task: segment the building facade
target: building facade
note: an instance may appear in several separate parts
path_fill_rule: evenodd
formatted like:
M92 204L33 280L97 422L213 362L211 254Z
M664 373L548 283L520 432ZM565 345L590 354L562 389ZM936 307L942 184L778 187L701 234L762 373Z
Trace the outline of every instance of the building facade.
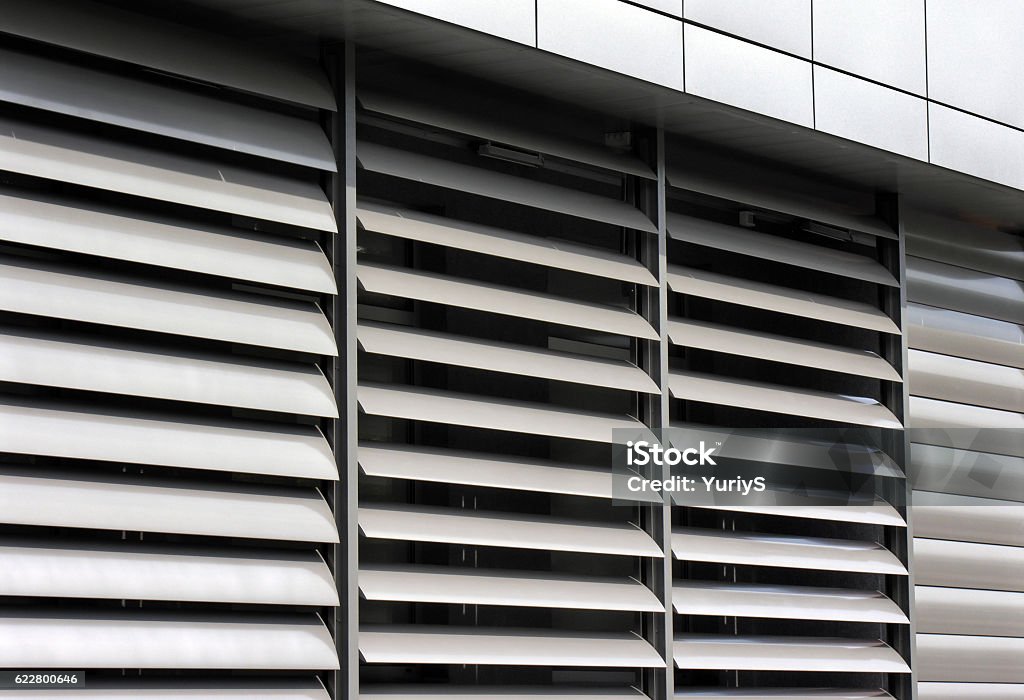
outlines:
M404 0L184 1L0 0L0 381L0 669L79 671L85 687L31 691L31 697L229 698L426 700L447 697L589 700L692 698L1008 700L1024 697L1024 90L1019 81L1024 6L1013 0ZM701 504L615 497L611 468L618 431L693 429L712 435L751 430L751 450L722 456L755 472L785 463L799 504ZM837 471L860 499L833 498Z

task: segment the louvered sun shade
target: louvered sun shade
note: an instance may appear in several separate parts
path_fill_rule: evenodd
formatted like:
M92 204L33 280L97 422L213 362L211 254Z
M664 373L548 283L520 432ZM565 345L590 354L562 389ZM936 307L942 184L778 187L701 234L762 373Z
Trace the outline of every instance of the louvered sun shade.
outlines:
M808 196L732 179L670 169L669 256L666 277L670 293L668 330L672 424L697 430L703 439L724 439L721 456L757 463L785 453L791 468L805 470L811 484L816 470L828 469L830 443L799 432L779 436L785 446L752 436L730 441L729 428L798 428L847 426L900 433L903 427L888 397L902 382L898 361L899 323L878 302L885 297L898 300L899 279L881 261L896 235L881 219ZM842 684L892 686L887 677L908 674L908 662L885 641L908 628L907 612L889 596L905 587L907 568L899 556L879 543L905 537L905 521L899 510L877 496L874 504L825 506L719 505L675 509L672 550L676 562L672 606L676 614L674 652L677 697L867 698L891 696L883 690L845 690ZM862 453L858 473L902 485L902 470L888 455L871 447L847 446ZM728 467L719 467L718 474L731 477ZM834 688L792 688L829 684ZM814 672L832 674L816 681Z
M461 111L369 93L359 98L363 107L357 147L360 316L360 554L362 694L373 695L429 694L426 679L446 678L446 691L487 694L489 686L533 696L590 697L594 692L568 681L552 686L551 676L584 666L608 677L598 695L630 695L642 669L666 666L658 651L639 634L642 614L664 615L664 605L641 578L644 561L664 559L663 548L639 525L637 508L611 506L610 444L616 429L643 429L635 406L660 388L636 363L638 344L660 337L633 301L641 289L658 285L655 276L630 253L657 227L621 195L627 178L652 176L643 162L591 144L518 126L476 120ZM537 155L538 168L498 161L475 153L481 140Z
M1024 693L1024 676L1019 671L1024 632L1020 578L1024 571L1022 524L1024 517L1024 449L1020 437L1024 422L1021 342L1024 337L1024 241L1017 235L911 211L907 221L907 269L910 414L914 517L915 598L919 692L921 700L958 700L962 698L1011 698Z
M335 162L315 109L280 104L331 107L325 78L302 61L288 67L247 52L222 62L223 40L89 3L66 3L60 23L35 3L5 3L4 32L35 41L0 46L0 168L0 239L3 243L0 345L0 448L6 456L0 474L0 586L4 664L18 668L88 668L88 696L325 698L317 673L339 667L334 642L319 612L338 605L337 589L322 552L338 540L338 529L321 487L337 479L337 467L319 423L338 417L334 391L319 366L338 349L318 300L336 292L332 269L319 243L336 232L334 214L318 180ZM134 69L140 66L216 86L214 92ZM202 678L164 675L180 669L203 669ZM231 678L240 669L260 671L260 679ZM146 669L143 679L128 680L121 669Z

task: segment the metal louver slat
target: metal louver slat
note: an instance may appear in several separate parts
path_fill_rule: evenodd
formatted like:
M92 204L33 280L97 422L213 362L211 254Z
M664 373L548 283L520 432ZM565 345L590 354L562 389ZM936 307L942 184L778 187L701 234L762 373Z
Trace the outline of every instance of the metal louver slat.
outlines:
M821 201L811 197L800 196L798 189L786 189L772 188L762 181L755 187L739 181L732 173L727 177L674 167L670 165L666 173L668 182L671 186L738 202L744 202L754 207L779 212L881 237L895 240L899 236L878 219L858 213L844 211L834 203Z
M371 600L479 605L493 605L569 609L614 610L663 612L664 608L652 591L633 579L603 577L578 577L534 572L403 565L399 566L363 566L359 572L359 587L364 597Z
M917 585L915 589L915 608L918 618L917 631L921 633L940 633L995 636L1024 636L1024 593L986 590L972 590Z
M759 359L899 382L903 381L896 369L875 353L867 350L858 350L806 340L687 319L670 319L668 325L669 338L674 345L689 347Z
M264 54L253 50L250 45L230 40L223 36L84 0L54 0L44 6L32 0L4 0L4 32L93 54L279 99L326 109L336 109L335 100L326 77L314 62L284 57L280 53ZM53 22L54 15L60 15L62 22Z
M706 581L675 581L672 601L675 612L684 615L699 615L886 623L909 624L907 616L893 601L880 593L863 590L822 588L801 586L722 583Z
M1016 547L915 537L913 544L915 569L915 580L918 585L955 587L967 589L988 589L1024 592L1024 547Z
M604 305L566 299L550 295L427 273L364 263L359 266L358 277L360 284L369 292L402 297L509 316L523 317L535 320L653 340L658 338L658 334L642 317L631 311Z
M956 681L1014 683L1024 683L1024 666L1019 662L1024 656L1024 638L936 634L917 634L916 670L921 681Z
M415 447L402 444L360 443L358 457L360 466L365 473L372 476L446 483L453 483L518 490L571 494L608 499L612 498L612 476L610 470L490 454Z
M330 700L329 694L320 682L314 677L281 678L264 676L256 679L223 677L203 678L188 677L150 678L127 677L115 680L90 678L87 687L77 687L68 690L62 689L34 690L32 700L130 700L135 699L154 700L251 700L256 692L261 700ZM0 698L17 697L22 690L0 690Z
M563 685L553 686L510 685L496 686L474 685L470 692L457 687L439 687L435 684L429 685L404 684L400 685L363 684L360 690L360 697L371 697L383 700L448 700L455 698L489 700L642 700L646 696L636 688L624 688L593 686L576 687Z
M94 274L86 269L52 265L29 265L8 259L8 264L0 263L0 273L6 281L0 292L0 308L7 311L107 325L335 356L337 347L329 324L321 311L312 303L271 299L260 296L158 283L146 278Z
M444 101L428 103L404 95L386 94L370 89L364 89L359 92L359 101L368 110L409 121L422 123L511 145L578 162L649 179L655 179L656 175L647 165L631 154L621 153L598 145L541 132L537 129L521 128L513 123L478 117L469 112L466 105L459 105L459 109L451 109Z
M538 516L529 517L513 513L481 512L407 506L363 506L358 513L361 532L368 538L390 539L574 552L582 552L663 558L663 551L644 531L632 525L613 523L595 523Z
M506 628L474 628L388 625L360 628L359 642L361 655L369 663L415 663L549 666L615 666L653 668L664 668L665 663L655 649L639 636L628 634L603 634L561 631Z
M645 372L630 363L556 351L397 326L390 326L361 322L358 328L358 338L361 348L371 353L519 375L647 393L660 393L659 388Z
M904 575L908 572L895 555L877 543L861 541L722 531L691 528L678 528L673 530L671 544L673 555L678 560L835 571Z
M270 361L251 360L236 356L193 352L169 352L160 346L111 342L97 336L0 327L0 381L154 398L330 417L338 416L333 390L321 371L314 366Z
M12 666L26 668L102 668L300 670L335 669L339 667L334 642L320 618L309 614L300 616L243 614L203 615L173 612L121 611L115 612L91 610L77 614L72 610L36 611L20 609L16 612L6 611L2 620L8 634L0 635L0 657Z
M908 358L909 378L915 395L959 402L1024 413L1024 372L1019 369L910 349Z
M5 522L10 524L183 534L308 542L338 542L339 538L333 515L320 493L313 489L234 484L227 486L150 477L87 478L74 473L49 472L41 477L31 476L32 471L7 468L0 472L0 501Z
M906 522L894 507L879 498L872 504L842 503L851 500L850 495L839 492L831 492L827 494L814 493L808 494L809 505L794 504L790 505L758 504L745 505L737 504L716 505L692 504L696 507L729 511L741 513L754 513L820 520L828 520L840 522L869 524L894 527L906 527ZM816 497L825 498L838 505L813 505ZM796 496L787 490L784 494L788 499Z
M485 225L452 219L411 210L368 203L359 203L356 212L359 223L367 230L375 232L523 262L650 286L657 286L657 281L648 269L632 258L614 253L606 249L560 240L549 239Z
M771 412L891 429L902 429L902 424L887 408L872 399L832 394L811 390L722 377L716 375L674 371L669 374L668 385L673 397L679 399L698 401L712 400L718 404Z
M334 606L338 604L337 590L330 570L319 555L311 551L263 550L154 546L131 544L87 544L54 540L37 541L0 539L0 594L12 596L123 599L319 606Z
M854 473L898 478L904 476L900 466L882 450L869 445L819 438L815 439L771 432L764 435L737 433L729 430L691 423L673 422L671 428L698 434L707 441L722 442L717 454L724 457L754 462L781 463L808 468L831 469L839 468ZM835 454L842 455L842 461L836 462Z
M526 433L605 443L612 443L615 430L646 431L643 424L631 417L602 414L543 404L449 392L408 386L378 385L366 383L358 386L358 405L367 414L513 432Z
M892 699L891 695L883 690L861 689L803 688L762 688L744 689L693 689L677 690L674 697L679 698L718 698L730 700L876 700L880 698Z
M328 171L336 171L336 166L327 137L315 122L208 97L66 63L0 49L0 100L108 124Z
M459 163L364 141L357 143L357 159L365 170L400 178L417 181L480 196L498 199L548 211L651 233L657 233L657 227L641 212L626 202Z
M1024 326L994 319L911 303L907 305L906 324L909 347L1013 367L1024 368L1024 355L1020 352L1024 343Z
M337 467L331 450L319 428L309 426L257 423L247 421L186 418L175 414L151 413L138 410L125 413L103 412L86 405L2 401L0 405L0 451L80 459L180 467L317 479L337 480Z
M155 215L143 217L133 211L47 195L26 195L0 194L0 239L13 242L260 283L334 294L337 290L332 269L322 250L314 242L202 224Z
M322 190L314 183L101 138L27 123L9 118L0 118L0 151L4 169L28 175L132 195L315 229L336 232L337 228L333 211Z
M744 306L759 308L780 313L899 335L901 330L884 312L868 304L729 276L711 272L670 265L667 275L668 284L673 292L707 298Z
M689 243L787 264L883 285L899 287L899 283L887 269L875 260L861 255L832 249L715 222L677 214L669 214L667 220L668 233L674 239Z
M685 635L675 638L673 645L673 654L677 668L688 669L753 670L770 671L886 673L910 673L910 668L897 652L881 641L840 638L763 636L749 637L728 637L720 635Z

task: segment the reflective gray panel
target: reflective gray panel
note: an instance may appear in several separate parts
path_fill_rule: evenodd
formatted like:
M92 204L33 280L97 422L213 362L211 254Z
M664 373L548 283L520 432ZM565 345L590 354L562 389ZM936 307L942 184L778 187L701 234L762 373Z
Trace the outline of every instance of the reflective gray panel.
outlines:
M927 87L926 76L925 23L924 0L813 0L814 61L824 64L923 96Z
M1024 547L1024 504L1000 500L995 500L918 491L912 493L914 529L915 536L927 538L954 540L1020 547Z
M1024 413L1024 370L911 349L908 357L909 373L909 386L914 395L959 402Z
M650 82L679 90L683 90L682 22L614 0L537 0L537 47ZM607 40L613 35L614 41Z
M913 542L913 552L915 583L919 585L945 586L968 589L986 589L1024 592L1024 548L1019 547L916 537Z
M904 326L907 332L910 347L992 363L1024 368L1024 326L1006 322L938 308L910 303L908 307Z
M1001 278L969 269L908 256L906 260L906 271L909 301L1015 323L1024 323L1024 281Z
M925 100L832 70L819 66L814 66L814 92L815 126L820 131L921 160L928 160L927 106Z
M946 262L952 261L961 266L1007 278L1024 279L1024 237L986 226L936 215L909 207L901 211L907 238L907 253L912 256Z
M917 490L986 498L997 498L1015 501L1024 501L1024 458L931 445L913 443L910 450L912 485Z
M811 0L684 0L684 17L688 20L711 27L806 58L811 57Z
M1024 593L923 586L917 586L915 590L915 610L918 620L917 627L918 633L940 633L1007 636L1024 636Z
M974 681L1024 683L1024 639L1019 638L932 634L917 634L916 669L921 681Z
M979 683L958 683L918 682L918 700L1018 700L1024 696L1024 685L1015 684Z
M812 69L810 63L692 25L685 25L685 39L686 91L689 93L807 127L813 127Z

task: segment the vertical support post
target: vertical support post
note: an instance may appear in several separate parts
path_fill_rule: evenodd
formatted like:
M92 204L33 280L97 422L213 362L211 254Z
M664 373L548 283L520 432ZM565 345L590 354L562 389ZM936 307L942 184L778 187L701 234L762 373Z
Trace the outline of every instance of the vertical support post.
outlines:
M359 693L358 608L358 465L357 342L356 337L357 307L356 257L355 64L354 46L349 42L341 46L326 49L322 57L338 103L338 111L330 116L328 129L338 171L330 178L329 193L339 232L324 245L335 275L338 293L329 304L329 316L338 346L338 356L333 360L330 375L340 416L333 424L328 437L334 451L340 479L332 484L328 500L334 512L340 540L329 552L328 562L336 583L340 604L333 612L328 625L334 637L341 668L328 678L328 691L332 699L357 700Z
M877 209L897 232L898 240L884 245L881 260L899 282L899 288L883 291L883 309L904 332L899 336L889 336L883 348L884 356L897 370L904 379L902 383L888 383L884 403L905 426L909 404L909 392L907 379L908 357L907 335L904 326L907 308L905 234L901 209L901 197L897 194L886 194L878 196ZM905 491L897 495L902 502L896 506L908 525L905 529L887 528L886 546L907 566L908 577L886 577L901 579L888 586L886 592L908 615L911 624L887 640L904 658L912 669L912 674L899 677L891 684L890 691L901 700L916 700L917 688L914 660L916 655L916 617L914 613L914 577L912 552L913 538L911 503L912 486L908 477L898 486ZM910 451L909 434L904 430L886 448L906 473L908 468Z
M668 382L668 319L667 248L667 205L664 131L660 127L656 129L655 145L657 218L658 231L657 238L657 271L658 315L656 329L659 333L658 354L658 371L655 379L661 391L658 397L659 405L660 427L663 431L670 426L670 412ZM663 550L662 571L664 591L663 602L665 606L665 657L666 661L665 680L665 698L672 698L674 694L674 674L673 647L674 633L672 596L673 592L672 513L671 497L667 494L661 506L662 514L662 528L660 544ZM662 479L668 481L671 477L670 466L663 465Z
M638 194L638 206L658 225L656 236L645 234L640 251L641 259L658 281L657 287L644 288L642 309L646 318L659 333L658 341L647 341L647 350L644 354L644 368L659 387L660 394L647 396L644 414L647 426L661 432L669 425L669 408L667 386L668 365L666 264L667 258L666 195L664 152L664 132L660 129L650 129L641 141L646 162L654 168L658 178L653 182L644 181ZM664 557L659 560L650 559L647 574L648 584L665 606L665 613L652 613L654 624L647 638L666 659L666 669L653 669L649 671L648 693L653 700L671 698L673 694L672 642L673 638L672 601L671 503L667 500L661 504L641 506L649 510L648 531L662 549ZM671 478L669 466L662 464L662 473L651 476L664 480Z

